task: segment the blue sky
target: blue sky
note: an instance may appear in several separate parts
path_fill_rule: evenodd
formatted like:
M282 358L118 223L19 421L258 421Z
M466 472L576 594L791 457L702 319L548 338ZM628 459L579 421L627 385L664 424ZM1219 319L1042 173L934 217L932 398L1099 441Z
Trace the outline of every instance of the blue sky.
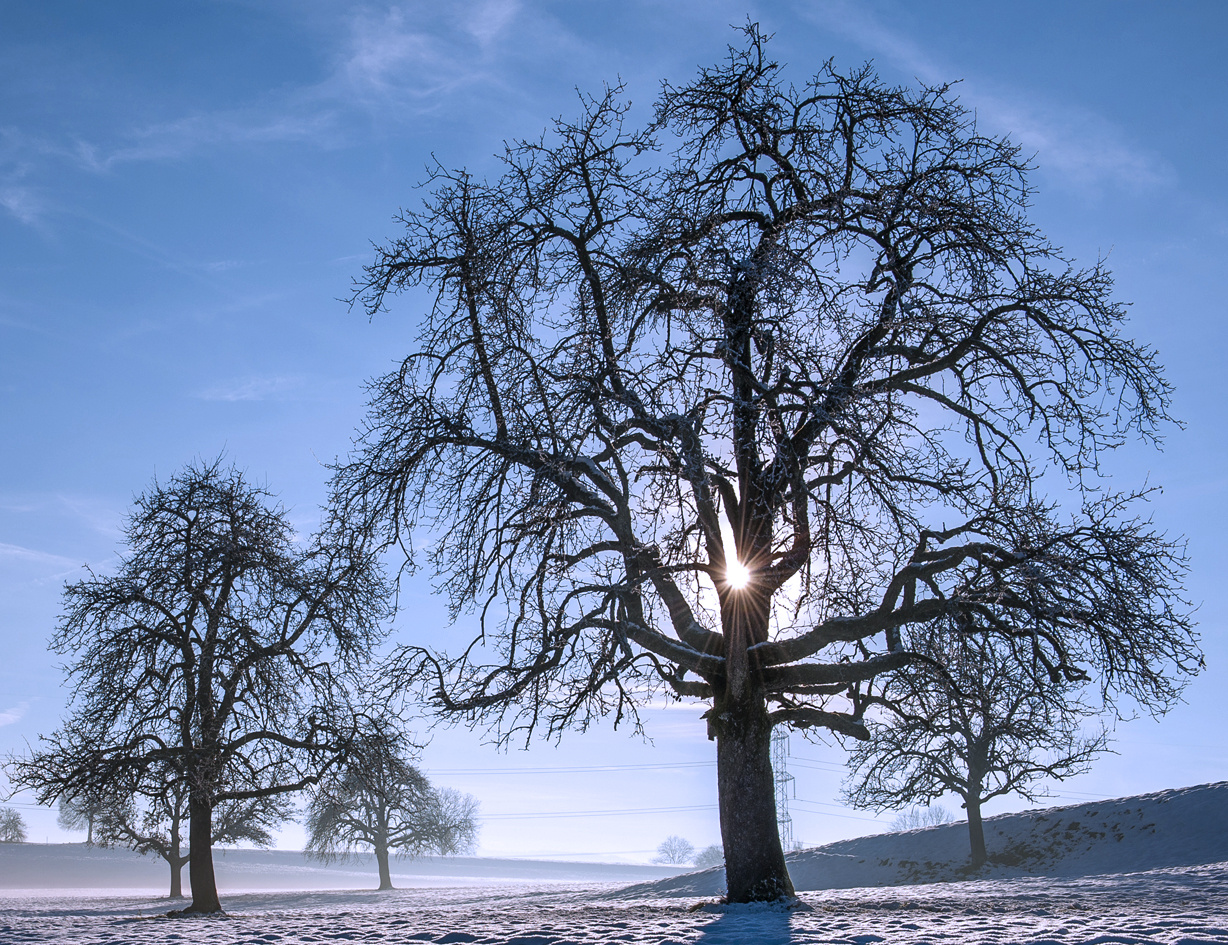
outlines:
M1122 299L1133 303L1131 334L1160 349L1186 429L1170 431L1162 454L1132 445L1106 461L1122 484L1146 479L1165 488L1153 506L1159 526L1188 537L1208 669L1168 719L1120 725L1116 755L1061 789L1073 800L1223 779L1228 763L1221 719L1228 713L1224 593L1228 437L1221 394L1228 326L1220 283L1228 241L1227 5L1220 2L843 2L456 2L373 4L319 0L185 0L178 2L12 0L0 7L0 724L0 754L15 750L56 726L65 696L56 657L45 652L64 580L114 561L120 522L134 494L198 456L226 455L279 493L299 528L310 531L326 486L325 462L345 451L362 414L362 383L408 350L416 310L412 296L372 323L340 302L376 242L396 233L392 214L415 201L414 185L430 158L482 172L506 138L536 136L553 116L575 111L576 91L623 79L643 120L662 79L681 81L720 57L748 16L776 35L772 51L799 83L830 57L847 68L870 59L889 81L952 81L986 132L1009 135L1036 157L1034 222L1079 261L1107 254ZM483 853L600 854L602 859L646 859L668 832L702 845L717 841L713 756L695 709L650 712L651 745L607 728L500 756L466 733L438 732L422 761L437 780L477 794L487 815ZM812 843L879 829L869 815L837 807L839 749L794 739L797 835ZM444 633L442 614L422 584L399 622L405 633ZM35 839L64 839L50 814L22 806ZM558 810L654 812L561 818L522 816Z

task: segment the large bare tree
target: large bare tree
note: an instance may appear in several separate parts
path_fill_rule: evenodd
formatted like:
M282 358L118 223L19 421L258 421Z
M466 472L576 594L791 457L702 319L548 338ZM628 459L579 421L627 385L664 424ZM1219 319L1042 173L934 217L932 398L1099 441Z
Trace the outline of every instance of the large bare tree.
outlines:
M1107 750L1107 732L1092 721L1098 709L1082 697L1086 684L1019 671L1031 658L1031 652L1018 653L1020 643L1030 651L1030 640L1000 640L939 625L912 629L909 648L929 659L893 674L867 694L864 701L879 706L883 711L869 726L872 738L857 745L849 756L850 776L845 795L855 807L894 809L950 793L960 796L967 814L971 868L981 868L988 860L982 817L982 804L1011 793L1033 801L1045 793L1045 780L1061 780L1087 771L1096 755Z
M338 534L323 535L299 548L283 511L271 504L271 496L219 461L191 466L138 497L126 527L127 551L112 575L93 575L65 587L63 615L51 646L68 657L73 689L69 716L34 754L10 761L13 782L35 790L40 802L97 794L134 795L160 773L188 788L190 913L220 912L212 860L215 810L304 789L342 762L357 726L344 671L366 657L387 611L387 588L370 555Z
M1099 494L1102 457L1131 433L1152 438L1166 419L1169 391L1151 351L1121 335L1123 312L1104 268L1075 269L1027 222L1027 163L1010 142L985 137L945 88L888 88L867 67L844 75L828 67L799 88L785 83L755 26L739 49L686 85L665 85L651 126L632 130L619 88L584 101L581 117L506 149L503 176L489 182L438 166L420 207L402 213L403 235L380 248L356 295L373 315L400 291L425 304L417 347L394 372L371 382L370 412L355 452L335 470L336 515L433 572L455 615L476 611L481 626L471 643L451 652L406 649L397 670L453 717L494 724L505 738L585 726L597 714L623 720L663 685L680 697L704 700L716 754L729 900L771 899L793 892L776 831L770 752L771 726L818 727L865 738L855 685L916 661L899 630L957 612L976 614L976 632L1027 638L1036 657L1019 670L1079 678L1094 672L1107 690L1163 707L1201 661L1180 594L1181 549L1138 519L1132 496ZM1063 509L1045 501L1050 485L1071 501Z

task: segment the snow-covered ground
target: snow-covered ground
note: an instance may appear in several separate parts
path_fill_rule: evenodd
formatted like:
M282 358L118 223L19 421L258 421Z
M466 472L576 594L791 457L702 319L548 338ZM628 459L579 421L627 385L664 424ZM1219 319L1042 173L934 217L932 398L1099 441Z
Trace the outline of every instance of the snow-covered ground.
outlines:
M1012 943L1095 945L1228 943L1228 783L1098 804L1000 817L987 822L990 851L999 861L983 878L960 880L954 831L962 825L845 842L794 856L791 866L803 907L718 907L696 884L714 884L719 874L693 874L685 891L680 876L628 888L617 883L517 882L411 888L395 891L233 892L224 896L225 918L168 920L166 898L108 895L103 891L0 890L0 943L56 943L60 945L211 943L421 942L508 945L591 945L597 943L729 945L781 945L785 943L1006 945ZM912 884L847 886L853 878L899 883L911 876ZM945 882L915 882L926 871L934 874Z
M1071 879L1028 878L804 893L801 898L811 911L764 907L689 910L695 899L610 899L610 885L561 888L556 884L401 890L390 893L329 891L244 894L225 897L225 918L174 920L165 917L166 899L122 897L0 897L0 942L66 945L137 945L322 943L352 941L382 943L488 943L492 945L667 945L778 945L800 943L922 945L926 943L1063 945L1228 943L1228 864Z

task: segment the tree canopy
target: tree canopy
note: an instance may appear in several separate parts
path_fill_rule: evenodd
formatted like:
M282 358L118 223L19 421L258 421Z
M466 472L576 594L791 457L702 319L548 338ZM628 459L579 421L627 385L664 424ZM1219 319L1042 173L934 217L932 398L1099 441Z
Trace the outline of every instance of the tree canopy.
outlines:
M25 822L20 813L12 808L2 807L0 811L0 843L24 843L27 837Z
M1011 142L984 136L947 87L888 87L867 67L841 73L829 64L799 87L788 83L755 25L739 48L683 85L664 84L652 121L634 129L621 87L582 100L581 115L507 147L496 180L437 165L420 206L402 213L403 234L380 247L355 296L374 315L402 291L428 299L415 348L397 370L371 382L370 412L355 451L335 470L334 510L378 548L405 547L408 568L428 567L458 616L475 611L481 624L468 646L403 650L397 672L453 716L495 725L503 738L586 726L601 714L637 721L636 706L660 690L710 702L730 900L769 899L792 892L776 830L769 746L773 724L867 736L857 685L923 659L901 632L958 613L975 615L975 632L1027 642L1023 674L1099 681L1110 701L1121 694L1162 710L1201 663L1181 589L1182 550L1138 513L1139 491L1106 489L1102 460L1130 435L1155 439L1168 419L1169 390L1152 351L1122 334L1124 315L1104 266L1075 267L1028 222L1028 164Z

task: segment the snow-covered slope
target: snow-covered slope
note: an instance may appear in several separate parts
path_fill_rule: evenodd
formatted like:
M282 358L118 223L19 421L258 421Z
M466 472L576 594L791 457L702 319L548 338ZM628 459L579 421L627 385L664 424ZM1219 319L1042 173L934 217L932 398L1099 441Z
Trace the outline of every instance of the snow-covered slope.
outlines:
M976 876L990 878L1037 875L1069 877L1193 866L1228 861L1228 781L1086 804L994 816L984 820L990 865ZM787 863L798 891L953 881L970 878L967 868L969 848L966 822L847 840L790 855ZM638 885L618 893L630 897L720 895L723 891L723 870L715 869Z

